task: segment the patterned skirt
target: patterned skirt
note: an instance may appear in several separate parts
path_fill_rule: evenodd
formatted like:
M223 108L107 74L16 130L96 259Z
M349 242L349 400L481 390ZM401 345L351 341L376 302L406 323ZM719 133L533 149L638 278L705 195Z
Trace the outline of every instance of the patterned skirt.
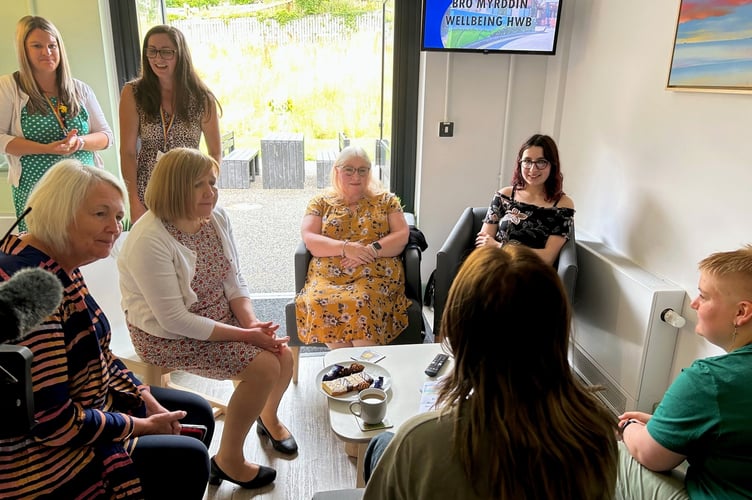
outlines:
M234 341L220 342L199 340L186 337L178 339L167 339L154 336L130 325L129 329L133 345L137 354L144 360L157 366L180 370L216 380L233 380L240 372L244 370L263 349L248 343Z

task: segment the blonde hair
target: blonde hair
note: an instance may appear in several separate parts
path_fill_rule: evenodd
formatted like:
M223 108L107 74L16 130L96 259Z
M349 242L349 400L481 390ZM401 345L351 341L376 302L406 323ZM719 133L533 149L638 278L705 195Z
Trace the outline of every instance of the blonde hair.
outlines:
M25 206L32 208L25 218L29 233L43 242L57 252L63 252L69 245L68 227L75 221L76 214L94 185L108 183L119 191L122 201L126 198L124 187L115 176L103 169L85 165L75 159L66 159L55 164L45 173L32 191Z
M218 174L219 166L216 160L196 149L184 148L174 148L161 157L153 170L144 195L145 206L156 216L165 221L174 221L189 216L193 199L193 185L196 180L211 170Z
M39 29L49 34L55 38L58 46L59 62L56 72L57 85L60 92L59 100L68 106L68 116L75 117L80 112L82 98L73 80L63 40L57 28L47 19L37 16L24 16L17 22L16 37L16 47L19 69L15 76L17 84L21 90L29 96L27 107L31 114L46 114L50 111L48 102L42 93L33 75L33 71L26 50L26 40L32 31Z
M450 453L460 460L467 478L479 496L504 499L520 498L533 499L567 498L590 499L612 498L617 472L616 420L606 408L575 379L569 366L567 356L571 311L565 292L557 273L531 250L522 246L507 246L502 249L487 247L475 249L461 267L450 289L440 331L455 356L454 368L441 387L438 401L447 413L452 408L456 413Z
M331 184L331 188L340 198L344 198L344 190L338 173L338 169L346 164L351 158L359 158L364 160L369 168L367 184L365 191L366 196L372 196L384 193L385 191L379 180L374 177L371 160L365 150L359 146L352 145L342 149L334 163L330 174Z
M752 245L749 244L739 249L731 251L714 253L701 260L698 266L699 270L713 276L725 284L732 280L736 286L735 292L743 295L746 294L745 300L752 300Z

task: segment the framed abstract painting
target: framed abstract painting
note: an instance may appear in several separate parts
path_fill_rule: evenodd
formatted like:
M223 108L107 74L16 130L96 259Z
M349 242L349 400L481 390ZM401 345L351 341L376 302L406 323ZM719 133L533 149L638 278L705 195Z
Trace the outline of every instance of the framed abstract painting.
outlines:
M680 4L667 89L674 90L717 92L752 93L752 0L680 0Z

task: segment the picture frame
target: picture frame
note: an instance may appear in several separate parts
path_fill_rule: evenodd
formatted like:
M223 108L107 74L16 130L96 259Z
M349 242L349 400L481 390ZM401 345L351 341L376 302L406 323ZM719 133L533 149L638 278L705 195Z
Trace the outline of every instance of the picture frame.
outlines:
M752 58L748 57L752 49L752 0L680 0L672 55L667 84L667 90L684 91L732 93L752 93Z

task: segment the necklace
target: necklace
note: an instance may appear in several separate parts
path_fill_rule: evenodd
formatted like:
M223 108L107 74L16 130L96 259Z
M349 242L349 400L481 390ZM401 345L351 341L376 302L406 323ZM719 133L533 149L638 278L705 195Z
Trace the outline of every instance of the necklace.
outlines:
M65 121L68 110L67 106L60 99L56 107L49 97L45 94L45 98L57 121L62 131L64 136L68 134L68 130L65 124Z
M169 123L167 123L166 116L167 114L162 106L160 106L160 116L163 134L163 139L164 149L165 153L168 149L168 137L174 121L175 115L173 106L173 113L169 115Z

